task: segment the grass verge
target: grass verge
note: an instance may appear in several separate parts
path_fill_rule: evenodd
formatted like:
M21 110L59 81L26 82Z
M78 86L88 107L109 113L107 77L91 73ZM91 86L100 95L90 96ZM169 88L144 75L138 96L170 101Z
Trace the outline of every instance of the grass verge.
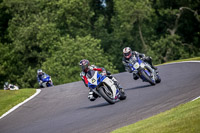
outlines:
M194 101L186 103L187 104L182 104L172 109L146 119L135 123L118 129L110 133L178 133L199 133L200 131L200 106L200 99ZM188 61L199 61L200 59L200 57L196 57L194 58L184 59L163 63L166 64L175 62Z
M22 102L28 98L36 92L36 89L21 89L17 90L0 90L0 116L1 116L13 107L18 104Z
M191 58L178 60L171 61L164 63L163 64L167 64L172 63L186 61L200 61L200 57L193 57L195 58ZM157 66L162 65L162 64L158 64L160 65L155 65Z
M136 123L116 130L111 133L199 133L200 129L200 104L200 99L197 100L193 101L188 103L177 106L177 107L167 111L154 116L144 120L140 121Z

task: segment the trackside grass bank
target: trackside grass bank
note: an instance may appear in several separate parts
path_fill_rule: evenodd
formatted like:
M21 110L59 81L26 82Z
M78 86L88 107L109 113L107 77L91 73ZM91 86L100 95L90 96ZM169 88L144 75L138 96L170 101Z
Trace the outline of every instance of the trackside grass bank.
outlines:
M0 90L0 116L1 116L13 107L18 104L22 102L28 98L36 92L36 89L21 89L17 90Z
M166 63L162 63L164 64L167 64L172 63L184 61L200 61L200 57L193 57L195 58L184 59L172 61ZM162 65L162 64L158 64L161 65Z
M180 105L175 108L151 117L149 118L135 123L118 129L110 133L199 133L200 131L200 99L197 99L197 100L183 104ZM196 57L196 58L185 59L174 61L169 62L167 63L163 63L166 64L175 62L188 61L199 61L200 59L200 57Z
M140 121L136 123L116 130L111 133L199 133L200 131L200 99L184 104L180 105L177 107L167 111L154 116L144 120Z

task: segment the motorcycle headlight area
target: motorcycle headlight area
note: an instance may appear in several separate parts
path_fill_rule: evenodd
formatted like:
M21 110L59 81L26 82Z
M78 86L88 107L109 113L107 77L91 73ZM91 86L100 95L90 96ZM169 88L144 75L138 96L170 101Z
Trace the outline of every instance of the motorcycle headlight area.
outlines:
M146 64L142 63L139 65L143 68L146 66L144 65Z
M138 69L140 65L138 64L140 63L136 62L133 67L136 69Z

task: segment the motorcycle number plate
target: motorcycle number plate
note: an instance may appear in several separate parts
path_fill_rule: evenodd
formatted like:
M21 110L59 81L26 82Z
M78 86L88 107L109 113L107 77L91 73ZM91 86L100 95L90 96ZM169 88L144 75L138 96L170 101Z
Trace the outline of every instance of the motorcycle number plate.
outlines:
M92 82L93 83L97 82L96 81L93 77Z
M134 64L134 68L137 69L139 68L139 63L138 62Z

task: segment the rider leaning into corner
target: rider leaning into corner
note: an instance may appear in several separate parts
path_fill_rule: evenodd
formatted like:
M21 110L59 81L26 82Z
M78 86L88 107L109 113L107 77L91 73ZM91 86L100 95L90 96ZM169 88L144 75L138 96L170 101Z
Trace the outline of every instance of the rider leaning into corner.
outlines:
M43 72L42 69L38 69L37 72L37 78L40 88L44 87L42 85L43 82L42 79L43 79L43 75L47 74Z
M156 68L152 63L152 58L148 56L145 56L145 54L140 53L136 51L132 51L130 47L125 47L123 50L123 54L122 63L124 64L125 68L126 71L130 73L133 72L131 68L128 64L130 59L136 60L134 59L136 59L135 56L139 56L141 60L142 59L145 63L146 62L151 65L152 68L158 72L157 70L157 66ZM137 80L139 78L134 72L133 75L133 79Z
M89 73L89 70L92 70L101 72L102 75L104 75L108 76L108 78L112 79L114 83L117 87L123 91L124 91L123 89L117 81L111 74L111 73L105 70L106 69L102 67L98 67L94 65L90 65L90 64L89 60L85 59L84 59L82 60L81 60L79 65L81 66L82 72L81 71L80 76L86 87L88 87L88 82L87 77L86 75L88 71ZM97 100L95 99L98 97L94 92L93 94L92 88L89 88L89 92L88 99L91 101Z

